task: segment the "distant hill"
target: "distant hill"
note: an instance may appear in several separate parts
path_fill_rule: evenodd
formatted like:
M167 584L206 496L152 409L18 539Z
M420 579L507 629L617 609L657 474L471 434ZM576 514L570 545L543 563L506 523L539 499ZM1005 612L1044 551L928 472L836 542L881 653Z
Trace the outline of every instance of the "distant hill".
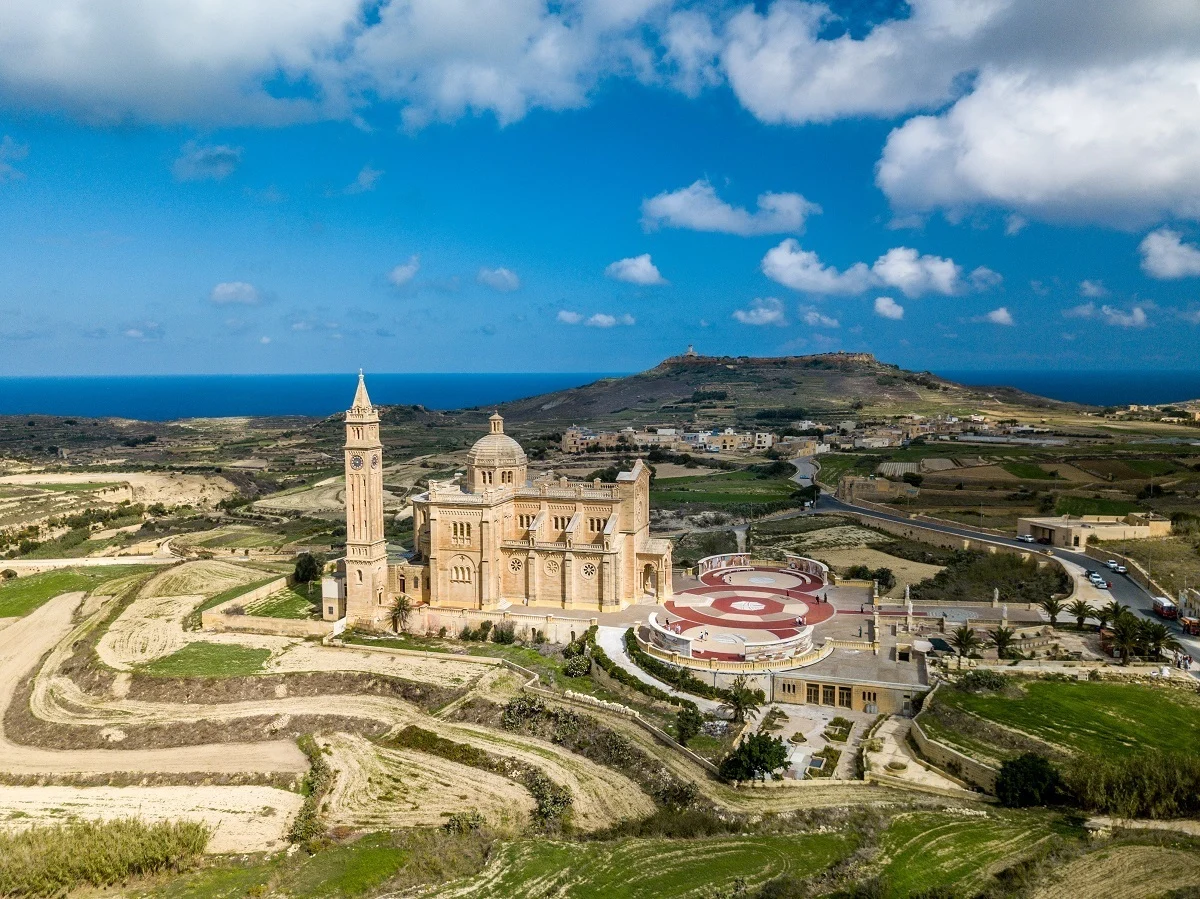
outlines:
M669 358L648 371L625 377L604 379L579 387L501 405L500 412L515 423L620 425L688 419L697 416L708 421L784 421L837 414L856 416L917 412L928 414L985 409L992 412L1081 409L1085 407L1039 397L1006 387L970 387L951 382L927 372L912 372L879 361L868 353L836 353L779 357L718 357L687 354Z

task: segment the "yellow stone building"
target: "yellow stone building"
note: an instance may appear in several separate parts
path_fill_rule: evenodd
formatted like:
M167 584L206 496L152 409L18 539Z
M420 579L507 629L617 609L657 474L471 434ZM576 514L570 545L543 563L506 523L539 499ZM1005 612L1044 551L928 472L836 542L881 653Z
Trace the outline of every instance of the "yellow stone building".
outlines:
M649 469L639 460L614 483L572 480L547 473L531 479L526 455L517 441L505 434L502 416L492 415L488 431L469 451L464 475L449 481L431 481L427 491L412 498L414 544L411 554L389 559L383 535L382 445L379 440L377 412L371 404L361 375L353 406L346 414L346 483L347 547L336 577L325 581L324 617L364 626L385 626L393 598L401 593L435 608L495 610L517 606L611 612L642 600L661 601L671 595L671 543L649 535Z

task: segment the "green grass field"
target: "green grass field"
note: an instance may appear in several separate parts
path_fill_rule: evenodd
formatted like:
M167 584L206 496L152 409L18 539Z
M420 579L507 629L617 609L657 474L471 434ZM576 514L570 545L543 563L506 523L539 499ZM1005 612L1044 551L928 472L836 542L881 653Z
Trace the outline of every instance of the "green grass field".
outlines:
M953 689L939 689L935 701L1020 730L1062 747L1065 751L1112 755L1122 755L1151 748L1195 752L1196 734L1200 732L1200 698L1183 692L1133 684L1090 682L1030 681L1022 685L1020 697L999 693L968 693Z
M82 591L93 592L104 583L128 576L154 570L154 566L136 565L127 565L57 570L15 579L0 583L0 617L21 617L30 613L52 598L66 592Z
M140 673L156 677L240 677L262 673L262 666L270 656L270 650L246 647L230 644L221 644L202 642L192 642L170 655L137 669Z
M40 483L29 485L36 489L54 492L69 493L86 492L122 486L122 484L115 482L84 482L80 483Z
M1072 496L1059 496L1056 503L1055 510L1055 515L1069 515L1076 516L1093 515L1122 516L1138 510L1138 506L1135 502L1129 501Z
M231 599L245 594L283 576L285 572L281 571L257 581L235 586L208 598L196 607L184 620L185 629L199 629L201 621L201 613Z
M731 885L740 876L750 888L784 873L802 877L817 873L848 854L853 843L842 835L825 835L729 837L688 840L628 840L612 843L526 842L506 845L497 853L485 874L471 881L457 881L429 895L505 899L522 896L552 896L564 899L668 899L687 896L706 896Z
M313 583L311 598L308 591L310 584L295 584L280 592L248 605L245 610L247 614L274 618L297 619L311 619L319 617L321 590L320 583Z
M754 473L745 471L733 471L701 476L657 479L651 489L651 505L675 507L688 504L729 505L733 504L774 502L788 499L797 486L789 480L772 478L758 478Z
M893 897L906 897L919 891L937 887L968 888L967 896L986 884L988 868L996 863L1033 850L1038 842L1051 835L1052 829L1048 820L1043 816L989 812L986 817L971 817L919 812L902 815L895 819L883 836L882 847L886 864L882 873Z
M1041 480L1054 479L1054 475L1033 462L1005 462L1001 467L1009 473L1024 480Z

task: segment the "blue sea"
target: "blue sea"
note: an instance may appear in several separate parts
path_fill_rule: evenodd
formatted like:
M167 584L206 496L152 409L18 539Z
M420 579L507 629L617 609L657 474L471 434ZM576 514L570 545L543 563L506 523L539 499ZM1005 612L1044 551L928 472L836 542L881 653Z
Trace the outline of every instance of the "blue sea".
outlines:
M1101 406L1136 404L1162 404L1200 398L1200 371L1133 370L1129 371L1067 371L993 370L947 371L934 372L943 378L969 385L1014 387L1030 393L1058 400Z
M307 375L205 375L0 378L0 414L40 414L87 417L117 417L158 421L197 417L301 415L323 417L346 409L354 397L356 374L311 374ZM499 374L368 374L367 383L372 402L383 405L416 404L439 410L489 405L579 386L610 375L601 373L507 373Z

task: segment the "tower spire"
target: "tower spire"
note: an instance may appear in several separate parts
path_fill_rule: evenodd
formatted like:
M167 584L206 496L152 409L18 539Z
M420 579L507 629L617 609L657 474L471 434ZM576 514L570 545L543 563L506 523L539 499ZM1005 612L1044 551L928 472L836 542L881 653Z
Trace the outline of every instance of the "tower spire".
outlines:
M360 367L358 378L358 383L352 407L353 409L358 410L367 411L371 409L372 405L366 389L363 371Z

